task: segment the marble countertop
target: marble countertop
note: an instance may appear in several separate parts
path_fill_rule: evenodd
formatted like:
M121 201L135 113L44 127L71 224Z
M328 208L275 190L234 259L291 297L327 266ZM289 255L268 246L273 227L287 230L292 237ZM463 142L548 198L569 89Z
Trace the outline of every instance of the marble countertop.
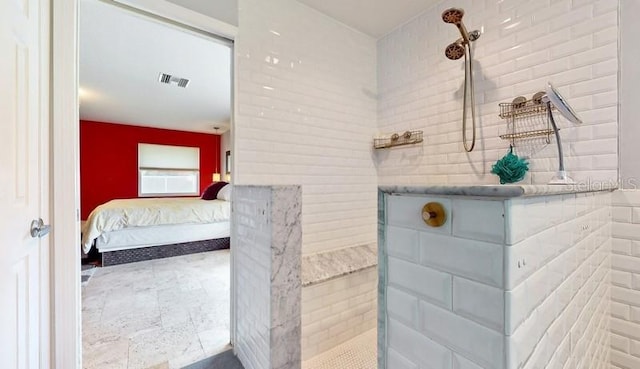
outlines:
M593 192L606 191L612 191L618 188L618 185L614 183L599 183L595 184L555 185L435 185L413 186L380 186L379 191L386 193L419 194L439 195L462 196L487 197L505 198L543 196L563 194Z

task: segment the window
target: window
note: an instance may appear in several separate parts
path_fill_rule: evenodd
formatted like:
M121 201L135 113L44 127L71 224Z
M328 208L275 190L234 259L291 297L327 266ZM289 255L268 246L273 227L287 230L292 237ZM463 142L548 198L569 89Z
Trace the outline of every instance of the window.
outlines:
M176 196L199 195L199 148L177 146L146 144L140 143L138 147L139 196L143 197L162 196Z

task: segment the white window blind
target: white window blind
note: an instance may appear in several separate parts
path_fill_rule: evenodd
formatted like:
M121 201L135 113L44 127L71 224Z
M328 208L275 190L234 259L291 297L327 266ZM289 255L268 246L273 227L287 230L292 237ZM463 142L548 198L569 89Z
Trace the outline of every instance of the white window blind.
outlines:
M138 144L139 193L140 197L186 195L199 195L199 148L150 144Z
M147 144L140 143L138 146L138 164L140 168L184 169L199 170L199 148L195 147L171 146L167 145Z

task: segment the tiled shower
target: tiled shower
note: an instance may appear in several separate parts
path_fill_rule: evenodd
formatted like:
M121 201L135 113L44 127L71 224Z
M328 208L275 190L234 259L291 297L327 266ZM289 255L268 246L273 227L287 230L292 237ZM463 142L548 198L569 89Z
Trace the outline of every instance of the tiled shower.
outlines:
M385 132L400 132L411 129L423 129L428 136L427 144L406 150L388 151L383 158L378 157L378 176L380 184L496 184L496 177L490 173L491 165L505 154L510 142L498 138L507 131L505 122L498 118L498 104L522 96L529 98L552 81L587 123L575 127L565 121L560 123L567 165L576 181L617 181L617 89L618 55L617 48L618 22L617 1L579 1L575 0L529 1L523 0L495 1L456 1L446 0L378 41L378 130ZM444 48L459 36L454 27L441 21L440 15L444 9L452 6L465 8L464 20L469 28L483 31L481 38L474 43L476 97L479 122L479 148L468 154L461 149L462 61L451 61L444 56ZM523 183L546 184L557 168L555 146L535 141L516 145L516 149L530 156L530 170Z
M499 138L505 131L505 123L498 118L498 104L522 95L528 98L553 81L586 123L577 127L559 119L568 169L581 186L614 186L619 180L618 130L619 2L612 0L528 0L442 1L377 41L294 0L240 0L240 29L236 42L238 111L235 129L236 184L300 184L302 188L302 229L301 356L303 365L377 328L377 269L375 263L351 259L354 248L377 249L377 185L400 186L497 184L497 178L490 173L492 164L506 153L510 143ZM607 290L608 271L603 271L594 293L612 294L612 363L621 369L640 365L638 307L640 303L637 282L640 266L635 248L637 219L613 208L614 221L628 226L613 225L612 291ZM464 7L467 26L481 30L482 36L475 44L476 97L479 121L479 146L472 154L462 151L460 128L461 111L462 61L447 60L442 50L459 36L455 28L439 19L443 10L450 7ZM516 145L516 150L529 158L530 170L522 184L545 185L556 171L556 147L540 140ZM401 149L372 151L373 137L408 130L424 130L425 143ZM462 355L465 364L456 363L454 354L441 368L476 368L487 362ZM305 260L321 266L305 281ZM554 350L545 350L541 356L552 361ZM608 311L602 305L592 306L601 316ZM615 234L633 227L633 232ZM520 313L531 317L531 309ZM635 207L633 202L618 207Z

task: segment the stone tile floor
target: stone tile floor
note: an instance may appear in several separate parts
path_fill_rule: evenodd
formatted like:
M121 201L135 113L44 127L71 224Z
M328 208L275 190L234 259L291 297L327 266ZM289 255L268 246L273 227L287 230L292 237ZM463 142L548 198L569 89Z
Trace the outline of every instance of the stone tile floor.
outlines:
M166 369L181 368L229 349L230 307L230 268L229 249L203 253L101 268L97 269L87 285L82 287L83 353L83 369Z

